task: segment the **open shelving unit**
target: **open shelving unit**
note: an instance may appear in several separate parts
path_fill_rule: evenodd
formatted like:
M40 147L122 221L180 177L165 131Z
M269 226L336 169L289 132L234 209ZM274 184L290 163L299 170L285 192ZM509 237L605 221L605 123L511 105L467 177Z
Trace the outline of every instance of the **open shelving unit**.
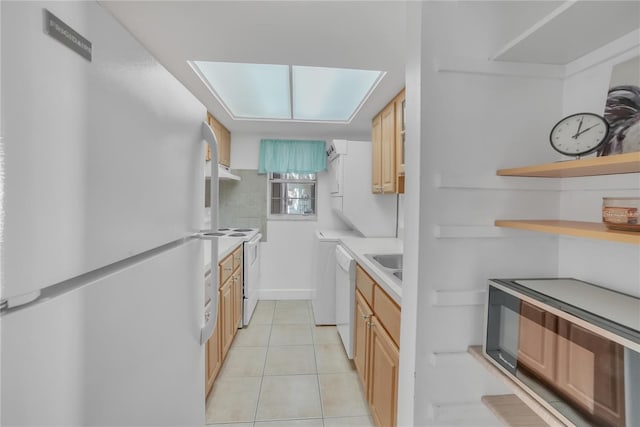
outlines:
M497 171L497 175L502 176L554 178L577 177L634 173L640 172L640 151L617 155L551 163L508 169L501 169ZM559 220L507 220L495 220L495 226L585 238L640 245L640 232L609 230L603 223Z
M566 426L539 402L516 383L487 360L483 355L481 346L470 346L467 351L482 365L491 373L502 380L511 390L514 394L510 395L494 396L483 396L482 401L505 425L514 427L526 425L529 426L541 426L564 427ZM534 421L530 424L523 424L523 420Z
M640 245L640 232L610 230L602 223L576 221L558 220L495 220L495 226L550 233L554 234L602 240Z
M640 172L640 152L628 153L608 156L556 162L508 169L501 169L497 171L497 176L533 177L554 178L577 177L634 173Z
M491 395L489 396L482 396L481 400L505 425L513 427L546 427L549 425L541 419L536 413L527 406L515 395Z

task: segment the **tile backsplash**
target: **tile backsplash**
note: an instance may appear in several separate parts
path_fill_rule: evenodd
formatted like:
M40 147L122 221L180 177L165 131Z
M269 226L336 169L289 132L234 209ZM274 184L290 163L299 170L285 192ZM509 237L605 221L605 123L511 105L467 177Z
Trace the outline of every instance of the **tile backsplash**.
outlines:
M241 177L241 181L230 181L224 180L219 182L219 227L259 228L263 236L261 241L267 241L267 174L257 174L257 170L234 169L233 173Z

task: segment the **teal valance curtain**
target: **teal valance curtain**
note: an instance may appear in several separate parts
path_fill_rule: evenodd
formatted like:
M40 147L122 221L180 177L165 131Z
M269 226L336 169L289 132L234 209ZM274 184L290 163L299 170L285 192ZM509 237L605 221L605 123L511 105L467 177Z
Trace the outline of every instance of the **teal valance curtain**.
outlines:
M325 141L297 140L262 139L260 145L259 173L267 173L271 172L280 173L316 173L320 171L326 170L326 162Z

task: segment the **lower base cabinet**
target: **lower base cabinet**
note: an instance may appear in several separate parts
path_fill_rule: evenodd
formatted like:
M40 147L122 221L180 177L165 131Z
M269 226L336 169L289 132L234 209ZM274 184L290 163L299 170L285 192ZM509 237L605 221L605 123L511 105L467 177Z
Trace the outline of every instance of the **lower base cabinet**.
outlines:
M218 315L214 332L205 345L205 389L207 397L211 391L216 377L228 352L239 327L242 315L242 245L218 264L218 273L220 286L218 292Z
M366 391L368 380L368 351L370 339L369 328L369 324L373 313L364 298L359 291L356 291L355 314L355 339L353 360L361 382Z
M232 342L237 326L234 326L233 322L234 312L234 302L233 300L234 292L233 282L230 278L222 287L220 290L220 310L222 314L221 319L222 320L221 327L221 338L220 336L222 359L224 360Z
M375 424L379 427L396 427L397 409L399 349L399 337L400 309L376 283L358 265L356 276L355 327L354 363L365 392ZM376 313L376 307L380 308L380 314L386 319L386 325Z
M219 341L219 332L217 327L216 327L210 339L207 341L205 353L206 365L206 386L205 393L207 396L212 388L214 381L221 366L222 359L221 357ZM220 315L218 315L218 320L219 322Z
M371 321L370 332L370 341L369 394L368 398L375 423L379 426L395 426L397 413L398 370L399 356L399 349L393 342L391 338L380 324L378 319L374 315Z

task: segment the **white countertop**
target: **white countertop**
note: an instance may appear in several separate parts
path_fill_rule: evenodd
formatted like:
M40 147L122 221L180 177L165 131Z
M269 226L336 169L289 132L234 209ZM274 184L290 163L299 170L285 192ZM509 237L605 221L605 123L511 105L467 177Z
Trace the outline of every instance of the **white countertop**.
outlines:
M218 239L218 255L217 260L219 262L228 255L244 241L244 237L224 237ZM211 245L208 241L204 241L204 261L205 271L209 270L211 266Z
M342 246L353 256L356 261L390 296L396 302L401 306L402 289L384 270L368 259L363 255L368 254L392 254L403 253L403 243L401 239L391 238L375 238L353 237L342 237L339 239Z

